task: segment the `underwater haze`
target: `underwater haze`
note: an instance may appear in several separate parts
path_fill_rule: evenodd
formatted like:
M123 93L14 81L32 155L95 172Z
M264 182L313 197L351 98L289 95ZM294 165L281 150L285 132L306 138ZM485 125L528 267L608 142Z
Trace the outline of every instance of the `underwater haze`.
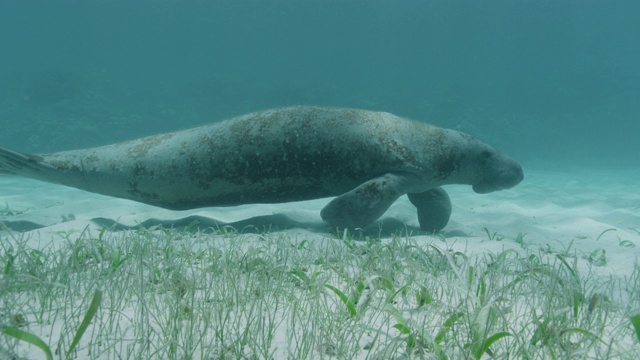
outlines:
M78 358L83 359L380 359L438 358L463 359L640 359L640 0L0 0L0 329L0 359ZM382 111L471 134L480 140L374 114L294 105L313 105ZM213 126L109 147L37 156L27 155L95 147L209 124ZM216 122L256 111L293 106L221 124Z
M310 0L232 1L40 1L2 0L0 10L0 146L28 153L48 152L89 147L210 123L256 110L300 104L340 106L383 111L470 133L531 168L627 168L638 167L640 123L640 26L638 1L553 0L519 1L353 1Z

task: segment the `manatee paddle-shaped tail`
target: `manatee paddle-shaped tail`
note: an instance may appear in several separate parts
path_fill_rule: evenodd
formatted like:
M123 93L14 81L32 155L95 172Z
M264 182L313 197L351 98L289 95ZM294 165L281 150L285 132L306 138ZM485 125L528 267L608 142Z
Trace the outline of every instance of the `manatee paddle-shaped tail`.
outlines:
M64 166L54 166L49 162L44 161L43 157L37 155L25 154L9 150L4 148L0 148L0 174L21 176L63 185L81 188L85 180L80 161L76 162L66 162Z

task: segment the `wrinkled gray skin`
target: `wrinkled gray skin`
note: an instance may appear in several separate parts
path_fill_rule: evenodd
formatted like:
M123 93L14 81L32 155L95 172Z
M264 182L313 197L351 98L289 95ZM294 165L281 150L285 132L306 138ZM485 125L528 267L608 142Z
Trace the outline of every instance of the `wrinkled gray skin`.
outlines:
M426 231L438 231L446 225L452 209L449 198L440 186L448 184L470 184L476 193L485 193L513 187L524 178L520 165L487 145L465 134L398 117L388 113L352 109L306 106L298 106L257 112L205 126L95 148L37 155L28 155L0 149L0 173L19 175L175 210L254 203L278 203L336 196L321 212L322 218L332 226L353 228L363 227L379 218L399 196L408 193L411 201L417 207L421 226Z

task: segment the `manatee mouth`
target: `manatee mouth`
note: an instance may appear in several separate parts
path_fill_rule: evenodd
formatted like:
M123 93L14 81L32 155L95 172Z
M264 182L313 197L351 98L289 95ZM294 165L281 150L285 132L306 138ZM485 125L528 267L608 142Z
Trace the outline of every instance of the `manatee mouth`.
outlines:
M512 188L523 180L524 176L522 168L518 165L518 166L513 168L498 175L488 181L485 181L474 184L472 186L473 191L480 194L490 193L490 192Z

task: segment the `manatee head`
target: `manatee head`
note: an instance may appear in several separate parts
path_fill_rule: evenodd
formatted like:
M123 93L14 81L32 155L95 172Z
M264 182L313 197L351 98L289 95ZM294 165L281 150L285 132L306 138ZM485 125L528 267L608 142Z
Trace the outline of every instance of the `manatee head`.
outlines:
M447 166L452 169L451 179L453 183L469 184L476 193L486 193L511 188L523 180L523 171L521 166L514 160L502 154L490 146L466 134L452 130L447 130L450 150L449 156L445 156L438 168L442 172Z
M490 146L479 141L473 138L467 164L470 176L469 182L472 186L474 192L482 194L500 190L512 188L523 180L524 177L522 167L514 160L500 153Z

